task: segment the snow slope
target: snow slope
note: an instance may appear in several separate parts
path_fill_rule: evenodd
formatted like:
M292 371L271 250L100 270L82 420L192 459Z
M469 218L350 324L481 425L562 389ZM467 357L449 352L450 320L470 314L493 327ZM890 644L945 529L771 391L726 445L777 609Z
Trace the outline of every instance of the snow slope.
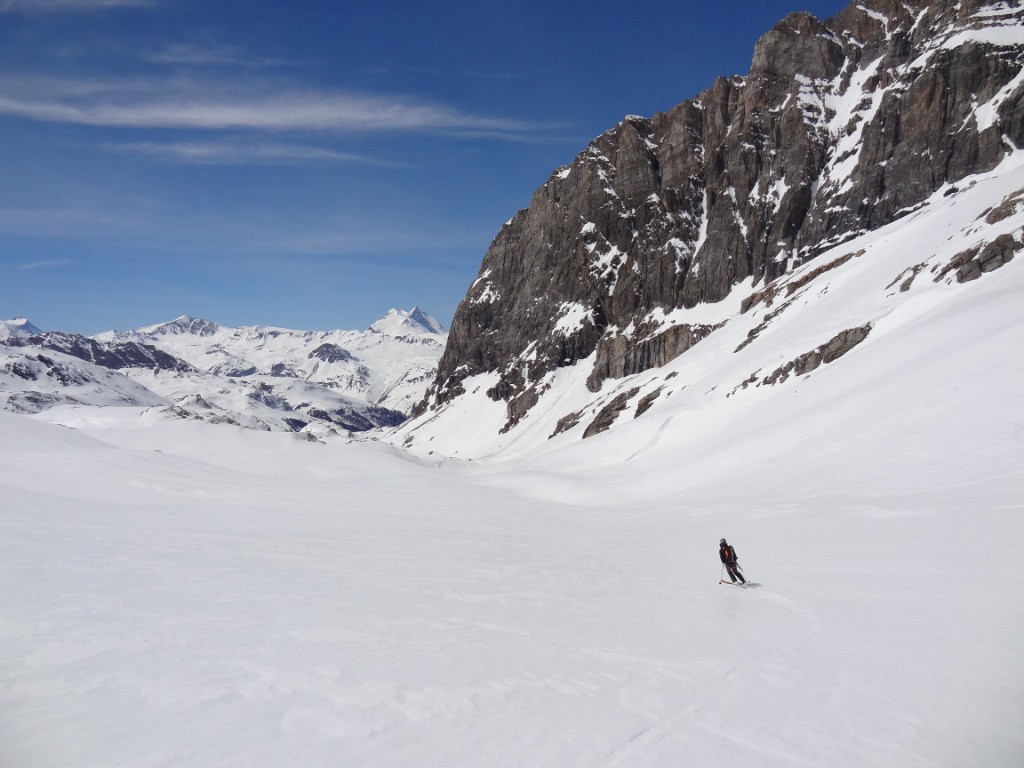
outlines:
M826 365L806 379L699 401L676 395L603 434L500 462L418 461L377 441L308 442L293 435L168 419L157 410L62 407L31 418L0 412L0 738L5 764L38 766L617 766L1017 767L1023 755L1024 601L1016 587L1022 520L1024 417L1019 313L1022 272L1015 262L967 286L947 286L942 314L902 309L853 366ZM716 547L723 534L736 546L753 587L720 586ZM800 327L777 326L801 350Z
M651 337L683 324L719 327L668 365L623 378L605 380L597 394L586 387L594 357L552 371L543 383L539 400L519 422L509 427L510 410L487 394L499 380L496 372L465 379L465 394L398 427L387 439L422 455L432 451L456 458L503 460L533 452L552 450L583 438L590 426L620 398L622 409L611 417L613 433L633 421L670 416L686 423L707 413L709 422L744 419L749 411L783 411L819 384L835 396L829 411L853 405L862 393L845 387L846 378L877 374L878 381L863 381L865 387L885 386L906 367L918 372L922 363L951 359L955 381L968 375L988 386L1024 345L1023 258L1019 255L1024 239L1024 152L1016 151L996 169L939 190L925 203L890 225L841 244L768 285L741 284L722 302L668 312L657 310L644 322L655 327ZM958 280L957 260L1001 243L1018 250L1018 257L965 283ZM867 335L842 356L804 374L785 368L851 331ZM944 406L932 393L942 381L922 377L899 385L913 388L915 404L931 403L930 419L940 425ZM636 442L621 435L615 439L617 455L629 455ZM936 324L946 324L958 317L953 336L935 332ZM958 358L979 349L985 350L970 368ZM1003 314L991 315L989 301L1003 301ZM827 429L814 432L823 438L833 435Z
M11 320L0 321L0 342L4 342L12 337L23 336L30 336L40 332L38 328L33 325L25 318L15 318Z
M500 435L507 414L477 380L455 404L391 435L410 451L377 441L265 432L170 418L162 408L57 406L32 417L0 412L0 751L3 765L45 768L265 766L634 766L1018 768L1024 761L1023 599L1017 586L1024 500L1024 256L960 283L956 258L1024 238L1024 159L1018 151L997 171L944 191L894 225L851 241L770 286L747 286L729 300L663 322L726 323L671 364L588 391L574 367L557 371L541 401L517 427ZM723 535L737 548L752 587L720 585L716 548ZM806 370L808 357L848 331L867 327L867 334L838 358ZM581 434L604 412L611 427L584 440ZM579 421L548 440L559 418L576 411Z
M0 341L0 408L23 413L34 413L54 406L68 403L107 406L127 406L167 404L166 400L135 381L116 372L62 353L35 347L8 347Z

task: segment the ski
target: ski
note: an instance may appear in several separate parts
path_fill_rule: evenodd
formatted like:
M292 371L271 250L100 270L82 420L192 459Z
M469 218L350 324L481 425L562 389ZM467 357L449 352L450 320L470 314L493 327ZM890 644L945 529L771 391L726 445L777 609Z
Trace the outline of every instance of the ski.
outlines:
M749 585L746 583L737 583L729 581L724 580L720 580L719 583L729 585L740 587L745 587Z

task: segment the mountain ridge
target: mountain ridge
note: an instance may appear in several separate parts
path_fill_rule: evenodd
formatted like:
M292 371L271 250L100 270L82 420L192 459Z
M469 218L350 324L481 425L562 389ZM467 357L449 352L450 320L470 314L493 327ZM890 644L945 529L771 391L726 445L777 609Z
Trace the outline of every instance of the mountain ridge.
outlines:
M825 398L833 410L819 414L825 424L858 409L859 395L844 384L846 379L858 379L861 367L905 384L914 380L902 368L935 369L932 359L957 359L958 352L941 332L929 334L921 328L948 326L955 315L960 339L972 338L990 354L982 376L1012 382L1019 374L1012 334L1001 329L1024 326L1024 260L1014 257L1024 249L1024 154L1017 154L998 170L973 178L970 188L950 197L939 191L919 212L839 246L766 286L744 282L725 301L675 313L714 328L706 339L661 365L604 378L595 393L588 377L598 360L597 351L580 365L559 367L548 375L534 405L509 428L507 403L488 394L500 381L500 372L492 371L465 378L463 394L397 427L387 439L417 454L447 456L461 460L511 461L530 454L539 465L556 453L571 465L573 443L601 440L611 465L654 450L632 442L630 434L647 435L651 430L638 422L664 420L664 438L699 426L710 436L716 427L762 411L785 413L798 409L814 393L816 409ZM985 390L977 363L958 371L943 367L944 389L957 393ZM843 436L823 434L808 439L807 450L829 450L829 441ZM917 383L920 398L930 398L936 384L923 379ZM911 414L889 414L888 418L911 421ZM1007 347L993 347L992 338L1003 339ZM1003 308L994 318L988 304ZM933 419L946 417L932 405ZM914 399L900 391L900 400Z
M436 380L402 432L412 446L417 440L414 430L462 401L470 411L482 394L503 408L504 416L491 439L513 431L573 367L585 367L587 388L596 400L605 383L661 367L715 336L735 314L725 308L813 263L846 257L844 245L966 192L976 178L1002 166L1019 174L1011 159L1024 140L1024 8L1000 2L934 0L910 3L875 0L853 4L824 23L805 13L790 14L757 41L747 77L720 78L699 95L651 118L628 117L593 141L571 164L555 170L524 208L500 229L454 318ZM1007 264L1021 248L1017 232L1003 232L1007 239L990 266ZM993 205L1014 205L1012 191ZM964 247L990 248L967 236Z
M109 377L94 368L115 371L144 388L148 396L138 395L140 387L121 387L134 394L121 399L124 404L172 403L178 416L230 422L257 429L316 430L338 427L355 432L401 423L414 402L421 397L443 347L444 335L440 322L418 308L412 311L392 310L377 322L390 324L371 331L297 331L267 326L227 327L205 319L184 315L173 320L130 331L109 331L90 337L60 332L21 333L6 340L13 352L2 366L7 373L8 403L18 411L53 406L66 394L74 402L87 401L62 389L60 382L73 379L108 381ZM50 361L54 352L64 355L58 371L26 379L11 372L39 364L39 351ZM51 384L45 393L26 398L18 390L28 382ZM70 367L79 369L73 377L60 372Z

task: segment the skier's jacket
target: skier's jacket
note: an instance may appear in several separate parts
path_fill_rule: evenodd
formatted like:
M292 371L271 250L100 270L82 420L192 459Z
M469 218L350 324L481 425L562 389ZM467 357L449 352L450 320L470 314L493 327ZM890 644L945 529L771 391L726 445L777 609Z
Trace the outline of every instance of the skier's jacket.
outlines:
M720 546L720 559L723 564L731 564L737 562L737 556L735 550L731 545L726 544Z

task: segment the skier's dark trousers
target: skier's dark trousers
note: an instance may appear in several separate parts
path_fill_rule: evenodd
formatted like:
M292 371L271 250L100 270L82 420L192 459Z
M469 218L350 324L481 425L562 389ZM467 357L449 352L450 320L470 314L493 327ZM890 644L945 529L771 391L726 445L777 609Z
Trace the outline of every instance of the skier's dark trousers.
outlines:
M732 582L736 583L738 578L740 583L746 583L745 579L739 570L738 563L738 558L734 548L727 543L726 539L722 538L720 542L720 547L719 552L721 561L724 565L729 575Z

